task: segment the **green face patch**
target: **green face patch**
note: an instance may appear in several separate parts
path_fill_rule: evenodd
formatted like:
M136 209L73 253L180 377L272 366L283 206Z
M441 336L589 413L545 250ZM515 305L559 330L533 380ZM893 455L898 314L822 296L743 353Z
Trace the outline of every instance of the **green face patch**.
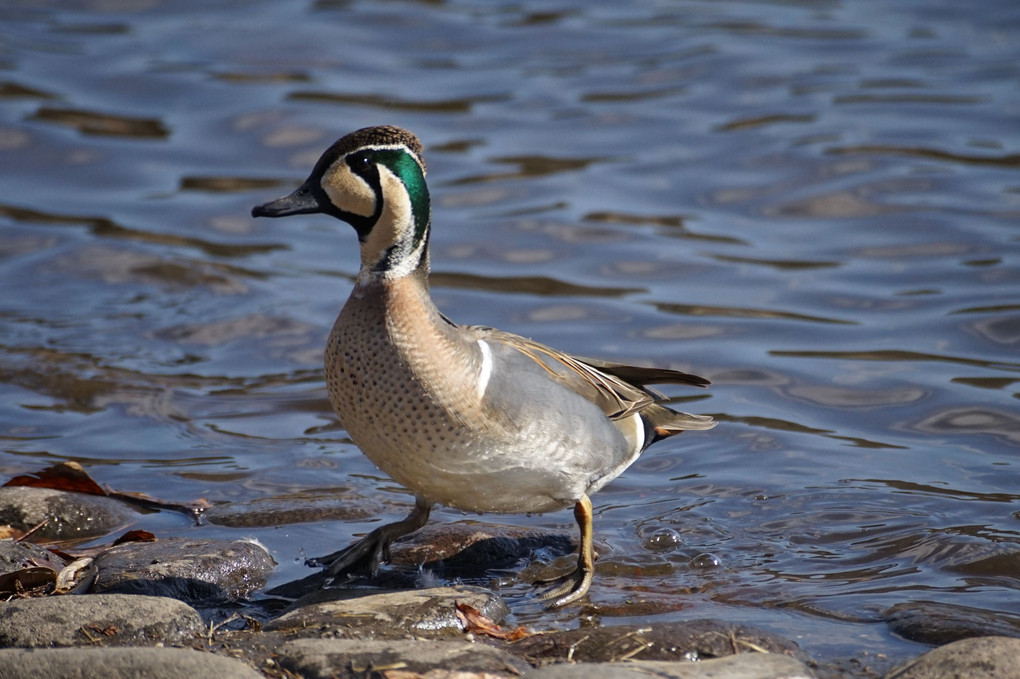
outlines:
M422 169L412 156L406 151L399 149L374 150L373 155L375 160L389 169L400 179L407 191L412 208L415 225L415 232L412 246L416 247L425 236L428 228L430 209L430 197Z

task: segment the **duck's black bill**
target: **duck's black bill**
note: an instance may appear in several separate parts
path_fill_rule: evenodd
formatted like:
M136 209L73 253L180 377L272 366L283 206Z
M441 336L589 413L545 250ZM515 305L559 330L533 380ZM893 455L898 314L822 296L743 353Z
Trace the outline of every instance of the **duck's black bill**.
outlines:
M280 217L293 215L318 213L322 211L318 201L306 183L292 193L278 199L253 207L251 211L252 217Z

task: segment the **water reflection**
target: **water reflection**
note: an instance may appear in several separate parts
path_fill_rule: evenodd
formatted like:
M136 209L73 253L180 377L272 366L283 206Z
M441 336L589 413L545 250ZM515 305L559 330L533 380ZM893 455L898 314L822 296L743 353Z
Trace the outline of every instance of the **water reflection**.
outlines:
M83 134L118 136L140 138L165 138L169 136L169 131L162 121L155 119L136 118L96 112L71 109L61 109L49 107L41 107L28 119L38 121L62 125L75 129Z

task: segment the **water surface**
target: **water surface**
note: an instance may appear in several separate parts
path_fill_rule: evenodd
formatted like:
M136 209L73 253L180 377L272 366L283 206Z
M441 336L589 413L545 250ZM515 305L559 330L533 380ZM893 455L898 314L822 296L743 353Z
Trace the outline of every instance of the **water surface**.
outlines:
M579 354L672 367L712 378L710 391L667 390L679 407L718 418L719 428L661 442L594 499L601 559L589 606L543 613L525 582L503 585L518 621L540 628L712 617L759 625L791 637L820 658L916 654L925 647L895 637L880 619L883 609L907 602L946 603L998 614L1020 611L1020 259L1019 18L1014 3L895 2L677 2L614 3L223 2L99 1L23 3L0 11L0 474L10 477L65 459L80 461L101 483L176 499L203 497L222 506L264 501L313 506L349 496L377 503L378 512L361 518L230 529L155 515L143 526L163 534L255 535L281 562L272 585L304 574L303 556L321 553L405 512L410 499L359 455L329 411L321 374L321 347L358 266L351 228L320 216L253 221L248 209L295 187L330 141L360 126L393 122L415 131L426 144L434 209L433 288L438 306L456 321L498 326ZM572 529L570 512L534 517L470 517L442 509L436 519Z

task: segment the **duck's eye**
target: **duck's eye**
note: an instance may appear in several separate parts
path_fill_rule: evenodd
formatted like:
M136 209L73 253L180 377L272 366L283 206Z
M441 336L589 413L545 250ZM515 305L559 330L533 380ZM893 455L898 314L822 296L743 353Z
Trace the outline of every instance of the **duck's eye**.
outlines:
M361 173L371 166L372 162L371 158L368 153L360 152L348 156L347 163L352 170L357 173Z

